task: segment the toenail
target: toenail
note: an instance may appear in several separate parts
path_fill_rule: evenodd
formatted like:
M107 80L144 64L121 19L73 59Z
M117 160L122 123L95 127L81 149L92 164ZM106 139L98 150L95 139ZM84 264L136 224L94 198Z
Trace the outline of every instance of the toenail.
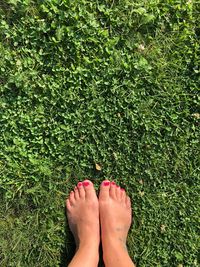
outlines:
M83 185L82 182L79 182L78 185L80 187Z
M116 185L116 184L113 180L111 183L112 185Z
M83 182L83 184L84 186L88 186L90 183L86 181L87 182Z
M118 188L121 186L117 185L115 186Z
M121 191L125 191L125 189L123 188L121 188Z
M106 181L104 182L103 183L104 186L109 186L110 184L109 180L108 182Z

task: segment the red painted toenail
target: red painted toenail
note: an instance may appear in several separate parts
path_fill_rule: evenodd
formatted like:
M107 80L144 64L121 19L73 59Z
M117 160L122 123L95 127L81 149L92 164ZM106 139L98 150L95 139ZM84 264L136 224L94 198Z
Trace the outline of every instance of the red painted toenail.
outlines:
M112 185L116 185L116 184L113 180L111 183Z
M123 188L121 188L121 191L125 191L125 189Z
M80 187L83 185L82 182L79 182L78 185Z
M104 187L105 186L109 186L110 184L110 182L103 182Z
M118 188L121 186L117 185L115 186Z
M91 183L87 182L83 182L84 187L85 186L87 186Z

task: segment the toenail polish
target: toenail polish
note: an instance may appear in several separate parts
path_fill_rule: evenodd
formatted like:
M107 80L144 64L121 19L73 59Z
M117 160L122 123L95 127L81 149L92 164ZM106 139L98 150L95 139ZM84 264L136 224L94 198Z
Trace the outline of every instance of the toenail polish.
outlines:
M115 186L118 188L121 186L117 185Z
M104 182L103 185L105 186L109 186L110 184L110 182Z
M84 187L85 186L87 186L91 183L87 182L83 182Z
M78 185L80 187L83 185L82 182L79 182Z
M125 191L125 189L123 188L121 188L121 191Z
M113 180L111 183L112 185L116 185L116 184Z

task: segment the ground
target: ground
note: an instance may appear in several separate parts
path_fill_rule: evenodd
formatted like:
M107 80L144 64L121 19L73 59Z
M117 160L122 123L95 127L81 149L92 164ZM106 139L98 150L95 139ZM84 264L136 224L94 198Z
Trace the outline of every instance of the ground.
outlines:
M133 224L129 235L128 246L131 256L139 267L194 267L200 265L197 252L199 247L198 220L200 214L199 201L199 123L200 115L199 102L200 66L199 53L199 4L195 1L156 0L144 1L118 0L114 1L64 0L46 0L42 1L20 0L3 1L0 4L0 173L0 266L5 267L39 267L64 266L73 254L74 243L65 219L65 198L78 181L88 178L92 180L98 192L99 185L103 179L113 179L126 189L132 200L133 210Z

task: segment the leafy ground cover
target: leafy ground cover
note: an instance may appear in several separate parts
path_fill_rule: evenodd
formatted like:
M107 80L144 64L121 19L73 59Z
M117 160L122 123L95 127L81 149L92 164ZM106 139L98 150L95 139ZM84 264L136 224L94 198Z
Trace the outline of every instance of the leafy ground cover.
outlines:
M65 219L65 197L78 181L85 178L90 178L97 188L104 178L114 179L125 187L132 199L134 214L134 221L129 235L128 246L131 256L138 266L187 267L199 266L198 252L199 242L198 226L200 213L199 204L199 121L200 117L199 100L199 47L200 21L198 1L158 0L141 1L121 0L76 0L72 1L66 0L1 0L0 5L0 184L0 266L26 267L65 266L73 254L74 244Z

